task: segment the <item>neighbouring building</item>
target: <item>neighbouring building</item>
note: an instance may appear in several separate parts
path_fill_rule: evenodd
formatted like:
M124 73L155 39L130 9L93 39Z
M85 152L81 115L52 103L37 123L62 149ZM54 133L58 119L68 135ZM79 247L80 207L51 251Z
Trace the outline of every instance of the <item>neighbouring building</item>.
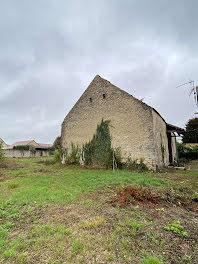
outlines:
M32 147L33 149L38 150L46 150L51 147L52 147L52 144L37 143L35 140L30 140L26 141L20 141L16 142L6 148L9 149L13 149L14 147L21 146L25 146L27 145Z
M197 146L198 146L198 143L185 143L185 145L192 147Z
M0 138L0 142L2 145L2 149L7 149L8 147L8 145L3 141L4 140Z
M173 125L167 124L160 114L153 108L124 91L97 75L65 118L62 124L61 137L61 145L63 150L71 148L71 143L81 146L92 138L97 126L101 121L102 119L111 121L110 131L112 138L112 143L113 147L121 147L121 154L123 159L131 158L133 160L138 159L136 160L144 159L144 163L151 169L155 169L159 167L167 166L176 162L177 157L175 133L182 134L184 130Z

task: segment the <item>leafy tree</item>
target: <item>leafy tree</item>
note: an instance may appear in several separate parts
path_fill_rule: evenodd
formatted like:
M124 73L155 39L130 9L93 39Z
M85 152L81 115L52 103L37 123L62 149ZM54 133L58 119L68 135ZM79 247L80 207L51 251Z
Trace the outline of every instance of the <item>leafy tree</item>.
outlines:
M190 146L185 144L177 143L177 147L179 162L183 161L183 162L191 160L197 160L198 158L198 146Z
M186 130L183 137L183 143L198 143L198 118L192 118L194 119L190 119L187 123L186 126Z

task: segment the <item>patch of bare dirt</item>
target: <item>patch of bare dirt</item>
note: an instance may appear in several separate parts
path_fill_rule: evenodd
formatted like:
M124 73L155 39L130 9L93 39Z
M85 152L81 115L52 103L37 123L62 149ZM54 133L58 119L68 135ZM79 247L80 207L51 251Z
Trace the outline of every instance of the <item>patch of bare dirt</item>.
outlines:
M43 173L49 173L50 171L45 169L41 169L39 170L38 171L38 172Z
M10 177L1 173L0 174L0 182L4 182L10 179Z
M8 170L15 170L19 169L24 168L24 165L21 164L13 159L14 160L7 160L5 159L4 161L0 163L0 168Z
M66 225L70 225L76 223L77 223L85 219L88 214L88 208L85 207L79 204L70 204L66 205L52 204L47 207L47 210L40 211L40 223L53 222L59 221L58 222Z
M115 206L118 204L122 206L125 206L129 204L133 204L142 203L150 205L159 203L161 198L160 195L154 194L153 194L149 188L138 188L134 186L127 186L129 187L125 187L118 191L115 197L108 202Z
M173 204L177 206L183 207L189 210L198 212L198 206L197 199L195 198L190 199L189 197L181 196L178 194L174 193L174 190L170 190L160 194L153 193L150 188L144 187L145 188L142 187L128 186L123 188L116 191L116 195L110 200L106 202L110 203L113 206L119 205L122 206L126 206L130 204L134 204L132 205L138 204L152 206L158 205L165 206L171 205Z
M38 174L42 173L40 174L50 173L50 170L49 170L42 168L40 169L36 169L35 168L34 173L40 173Z

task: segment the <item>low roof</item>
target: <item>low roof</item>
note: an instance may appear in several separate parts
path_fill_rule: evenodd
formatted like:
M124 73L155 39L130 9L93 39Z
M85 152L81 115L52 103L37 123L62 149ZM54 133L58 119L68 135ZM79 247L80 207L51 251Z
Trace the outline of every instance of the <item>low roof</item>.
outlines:
M184 129L168 123L166 123L167 129L167 131L172 132L177 132L180 136L180 134L184 134L185 130Z
M16 146L27 145L31 143L31 142L35 140L29 140L27 141L20 141L16 142L9 146L14 146L12 147Z
M198 146L198 143L185 143L186 145L193 146Z
M39 146L43 148L48 148L54 146L51 144L37 143L39 144L38 148Z
M20 141L16 142L9 146L9 149L11 149L16 146L28 145L32 142L34 142L39 146L34 146L36 147L47 148L52 146L52 144L49 144L39 143L34 140L29 140L27 141Z

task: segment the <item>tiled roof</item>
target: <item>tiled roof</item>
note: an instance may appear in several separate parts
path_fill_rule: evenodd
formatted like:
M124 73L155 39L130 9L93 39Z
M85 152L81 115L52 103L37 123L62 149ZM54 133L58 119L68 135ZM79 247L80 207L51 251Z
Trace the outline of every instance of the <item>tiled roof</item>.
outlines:
M47 147L45 148L52 147L52 144L48 144L40 143L36 142L42 147Z
M41 146L39 147L45 148L52 147L52 144L49 144L39 143L34 140L27 140L29 141L20 141L16 142L9 146L8 145L8 149L13 149L13 147L18 146L27 145L31 143L33 141L37 144L39 145L40 146L36 146L34 147L40 148L38 147Z
M12 145L12 147L16 146L27 145L34 140L29 140L27 141L20 141L16 142L9 146L11 147Z

